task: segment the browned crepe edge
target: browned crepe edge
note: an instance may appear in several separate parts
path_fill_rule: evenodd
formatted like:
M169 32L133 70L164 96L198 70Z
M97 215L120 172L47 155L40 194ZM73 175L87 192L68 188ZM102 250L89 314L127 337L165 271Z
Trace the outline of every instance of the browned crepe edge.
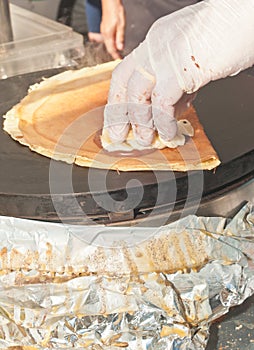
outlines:
M39 92L42 103L46 101L47 97L51 91L60 84L65 84L66 89L71 88L72 82L79 76L85 77L89 85L91 81L96 82L110 78L112 71L118 63L116 61L89 68L85 68L78 71L68 71L52 77L31 88L28 94L19 104L15 106L6 114L4 124L4 130L8 132L12 138L24 145L29 147L33 151L53 159L64 161L68 163L74 163L81 166L98 168L103 169L112 169L122 171L159 170L189 171L190 170L210 170L218 166L220 163L218 156L207 137L199 121L193 108L189 109L183 116L191 122L195 130L195 134L192 140L199 151L199 157L194 157L187 160L179 160L179 154L174 153L178 150L166 148L156 152L161 152L163 158L162 162L150 161L146 158L145 162L139 160L134 158L116 159L113 164L101 161L95 158L97 153L86 152L86 154L79 155L75 155L59 152L55 150L44 148L39 145L31 144L26 140L20 121L21 120L22 106L31 102ZM169 156L171 154L175 154L177 160ZM182 151L190 146L183 145Z

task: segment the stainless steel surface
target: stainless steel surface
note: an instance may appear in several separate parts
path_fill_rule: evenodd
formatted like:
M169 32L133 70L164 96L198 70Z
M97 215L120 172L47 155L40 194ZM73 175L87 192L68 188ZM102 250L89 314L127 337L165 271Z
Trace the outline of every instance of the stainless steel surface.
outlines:
M199 216L220 217L232 218L246 202L250 202L254 203L254 175L249 175L245 180L237 182L233 185L225 188L220 191L218 191L203 198L200 203L198 199L180 208L169 206L164 206L153 211L151 215L152 210L143 211L143 216L120 223L112 222L106 226L133 226L137 225L144 226L157 226L162 223L169 223L189 215L195 214Z
M198 215L205 216L208 212L213 216L219 216L221 215L225 217L232 217L243 204L247 201L254 203L254 179L247 182L238 187L230 189L229 191L224 191L213 199L209 200L209 196L206 202L201 206L197 213Z
M12 41L13 39L13 35L11 22L10 13L9 0L0 0L0 44Z

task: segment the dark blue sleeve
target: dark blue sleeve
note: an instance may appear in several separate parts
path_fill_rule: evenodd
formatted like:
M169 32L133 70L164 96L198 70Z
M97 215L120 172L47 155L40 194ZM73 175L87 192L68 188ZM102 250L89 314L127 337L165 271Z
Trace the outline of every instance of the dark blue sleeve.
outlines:
M91 32L100 33L100 26L102 14L102 11L101 0L85 0L86 12L87 21L88 27L88 31Z

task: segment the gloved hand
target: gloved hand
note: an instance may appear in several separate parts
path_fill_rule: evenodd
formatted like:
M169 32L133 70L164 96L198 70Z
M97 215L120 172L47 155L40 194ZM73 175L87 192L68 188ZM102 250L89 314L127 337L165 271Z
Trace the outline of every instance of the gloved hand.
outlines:
M163 141L168 141L176 135L175 105L184 92L191 94L212 80L236 74L254 63L254 0L206 0L185 8L156 21L149 31L144 42L120 63L113 73L108 100L104 115L104 126L108 131L110 137L113 142L123 142L128 134L130 122L131 123L135 137L139 143L145 146L151 144L156 129Z

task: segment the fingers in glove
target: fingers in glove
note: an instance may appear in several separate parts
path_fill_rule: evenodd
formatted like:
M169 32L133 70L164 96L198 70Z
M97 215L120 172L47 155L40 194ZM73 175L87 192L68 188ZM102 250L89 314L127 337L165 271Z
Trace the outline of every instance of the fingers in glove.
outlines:
M132 125L134 136L138 143L144 146L148 146L152 143L154 136L154 126L152 118L151 103L151 95L153 88L155 84L155 77L142 68L138 68L138 69L134 71L128 82L128 111L129 119Z
M116 142L123 142L126 138L128 134L129 128L129 123L127 103L127 89L128 81L134 70L134 61L132 55L129 55L117 66L113 72L111 82L108 99L108 103L105 108L104 113L104 126L107 130L111 141Z
M175 103L181 98L182 92L178 85L166 80L160 79L156 85L152 93L152 111L154 123L160 137L165 141L169 141L175 137L177 130L177 125L175 117Z

